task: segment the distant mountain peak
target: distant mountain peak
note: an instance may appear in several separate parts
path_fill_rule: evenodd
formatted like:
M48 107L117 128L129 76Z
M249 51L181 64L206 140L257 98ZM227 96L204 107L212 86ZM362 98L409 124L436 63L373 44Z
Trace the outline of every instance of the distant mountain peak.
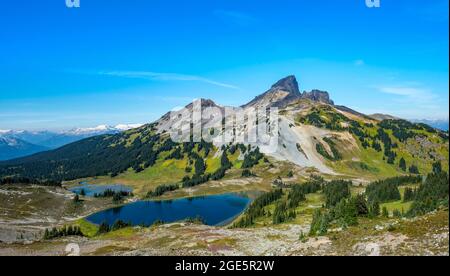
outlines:
M315 89L307 93L305 90L301 96L301 98L305 99L309 99L313 101L327 104L334 105L334 103L330 98L329 93L325 91Z
M400 118L387 114L377 113L374 114L368 115L372 118L376 120L382 121L385 120L395 120Z
M271 90L281 90L286 91L290 93L299 95L300 94L299 85L295 76L294 75L290 75L290 76L284 78L280 80L273 85L272 84Z
M206 99L202 98L194 101L201 101L201 106L202 108L215 107L220 107L220 106L216 104L213 100L209 99ZM189 103L185 108L190 110L191 109L193 108L193 104L195 103Z
M291 75L280 80L273 85L272 85L270 89L264 93L258 96L253 100L247 104L243 106L244 108L251 107L263 106L267 107L268 106L283 107L295 100L300 99L301 95L299 88L299 85L295 76Z
M257 97L249 103L243 106L245 107L258 106L273 106L282 108L300 99L308 99L314 102L322 103L332 105L335 103L331 100L329 93L325 91L315 89L309 92L305 91L302 94L299 89L299 85L295 76L291 75L280 80L273 85L268 91Z
M61 133L61 134L66 135L77 135L94 134L113 133L117 133L123 131L124 131L142 126L142 124L120 124L115 126L111 126L103 124L104 125L99 125L95 127L81 128L77 128L67 131Z

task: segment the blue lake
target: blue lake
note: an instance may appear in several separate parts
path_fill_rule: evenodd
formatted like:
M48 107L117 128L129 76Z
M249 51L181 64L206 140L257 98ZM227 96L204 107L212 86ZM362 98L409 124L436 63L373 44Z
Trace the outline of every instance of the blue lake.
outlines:
M164 201L140 201L119 207L106 210L99 212L87 217L88 221L98 225L105 222L111 225L118 220L124 221L133 225L144 225L148 226L157 221L161 221L168 223L184 220L188 218L192 218L201 217L207 225L223 225L229 222L244 211L251 201L246 195L236 194L219 195Z
M116 192L120 192L122 191L131 193L132 189L129 187L120 184L102 185L92 185L88 184L85 182L80 182L81 186L76 187L68 189L70 190L70 191L79 195L81 194L81 191L84 191L85 195L89 197L94 197L95 194L101 194L108 190L114 191Z

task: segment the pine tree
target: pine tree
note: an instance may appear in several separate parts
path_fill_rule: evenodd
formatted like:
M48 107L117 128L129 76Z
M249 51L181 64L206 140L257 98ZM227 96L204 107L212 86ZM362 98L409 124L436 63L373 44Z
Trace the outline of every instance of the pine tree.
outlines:
M442 166L441 162L436 162L432 164L433 168L433 173L436 174L440 174L442 171Z
M420 173L418 167L415 165L411 165L409 168L409 172L412 174L418 174Z
M389 213L387 208L385 207L383 207L382 210L382 215L383 217L388 218L389 217Z
M106 222L102 222L104 223L100 224L98 231L98 234L102 234L107 233L111 230L109 224Z
M232 165L227 156L227 154L225 150L222 154L221 161L221 167L225 170L231 169Z
M379 201L374 201L371 206L370 211L371 218L372 217L376 217L380 216L380 206L378 202Z
M404 202L408 202L414 200L415 195L415 191L411 188L407 187L408 188L405 188L403 200Z
M406 162L404 158L402 157L399 162L399 168L404 171L406 171L407 167L406 166Z

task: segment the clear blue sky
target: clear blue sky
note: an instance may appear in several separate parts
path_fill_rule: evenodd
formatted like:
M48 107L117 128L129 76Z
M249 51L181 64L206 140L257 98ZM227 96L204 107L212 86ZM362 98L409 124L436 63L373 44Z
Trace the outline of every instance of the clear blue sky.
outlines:
M150 122L172 108L185 105L194 98L205 97L227 105L242 105L286 75L296 74L302 90L319 89L328 90L335 102L368 113L383 112L411 119L433 119L448 118L449 81L448 76L448 19L448 0L381 0L381 9L368 9L364 0L341 1L333 0L188 0L81 0L81 7L77 9L66 9L65 0L3 0L0 9L0 129L58 129L109 124Z

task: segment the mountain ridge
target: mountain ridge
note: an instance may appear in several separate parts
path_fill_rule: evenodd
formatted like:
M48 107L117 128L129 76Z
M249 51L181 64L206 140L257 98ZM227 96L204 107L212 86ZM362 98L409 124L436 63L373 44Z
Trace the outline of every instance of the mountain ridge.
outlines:
M312 94L307 94L302 98L296 86L295 76L278 82L246 107L260 106L264 103L281 106L278 128L279 137L275 152L263 145L260 141L245 143L247 149L255 150L279 162L287 162L301 168L328 175L341 174L364 174L364 176L397 175L405 173L398 165L399 159L404 158L412 172L415 165L419 171L430 171L432 162L442 160L445 166L448 162L448 134L436 130L430 127L401 120L378 121L358 112L345 107L334 105L328 94L318 90ZM162 162L177 158L186 158L185 153L192 159L200 154L189 152L195 148L195 143L177 143L169 139L168 130L181 130L180 117L167 113L158 120L134 129L117 134L96 136L76 142L55 150L5 162L0 162L0 176L25 174L30 177L43 176L64 180L103 175L117 176L123 174L132 168L137 174L151 168L158 161ZM203 142L198 144L214 153L205 156L208 164L220 157L223 148L229 147L231 143L215 142L210 145ZM253 130L257 125L246 123L236 126L236 133ZM211 100L205 100L200 106L224 108ZM184 168L178 173L183 175L186 163L178 165ZM202 127L211 121L202 119ZM247 152L241 151L241 158L245 158ZM187 107L192 110L195 105L191 103ZM236 146L240 144L234 140L231 144ZM219 134L225 134L223 127Z
M271 86L269 90L261 94L248 103L241 106L245 108L252 107L256 107L271 106L276 107L283 108L292 103L299 100L304 99L308 99L312 101L327 104L334 105L334 102L330 98L329 92L316 89L309 91L300 92L299 84L296 77L293 75L291 75L281 79Z
M13 159L43 151L49 150L49 148L29 143L25 141L16 138L8 137L4 137L0 136L0 161L8 160Z
M40 131L14 130L0 130L0 138L4 139L3 141L9 140L12 141L16 140L21 147L6 146L6 141L0 149L0 160L5 160L13 158L18 158L43 151L59 148L60 147L80 140L94 136L106 134L115 134L142 126L142 124L120 124L115 126L101 125L90 128L75 128L70 130L57 132L47 131L48 130ZM30 149L25 151L24 148Z

